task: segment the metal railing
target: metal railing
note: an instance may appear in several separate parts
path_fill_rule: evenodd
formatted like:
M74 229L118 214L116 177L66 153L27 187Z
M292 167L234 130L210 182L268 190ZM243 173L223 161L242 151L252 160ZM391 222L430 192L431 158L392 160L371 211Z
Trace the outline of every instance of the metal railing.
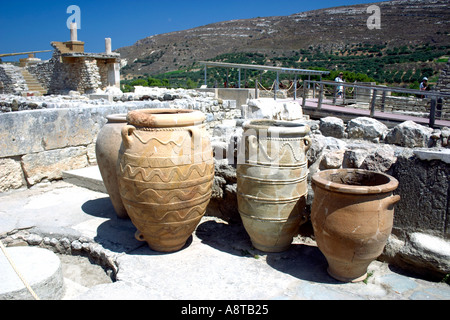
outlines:
M319 81L305 80L303 84L302 103L302 107L305 108L308 95L311 87L313 88L313 98L316 99L316 93L318 94L317 101L317 109L321 110L325 100L328 96L327 104L338 105L347 105L351 103L356 106L359 101L359 108L365 109L361 105L361 101L366 101L371 117L374 117L376 110L384 113L393 108L392 105L393 101L388 101L394 97L398 99L395 103L400 103L401 95L405 96L402 102L406 105L403 111L410 114L415 113L420 113L413 110L412 104L422 104L423 108L426 104L428 107L421 110L422 116L428 118L430 127L434 127L436 119L446 120L450 120L450 94L443 93L435 91L423 91L411 89L390 87L370 84L337 82L333 81ZM396 96L391 95L396 92Z
M40 51L32 51L26 52L14 53L0 54L0 58L5 57L17 56L22 55L33 55L37 53L43 53L52 52L52 50L44 50Z

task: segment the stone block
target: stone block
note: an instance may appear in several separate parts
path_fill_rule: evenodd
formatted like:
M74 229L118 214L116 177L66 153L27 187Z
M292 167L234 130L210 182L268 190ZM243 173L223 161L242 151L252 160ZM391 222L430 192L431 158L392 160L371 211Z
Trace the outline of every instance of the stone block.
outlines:
M388 130L387 126L377 120L367 117L360 117L352 120L348 124L348 137L355 139L363 139L368 140L381 139Z
M406 121L396 126L390 130L386 136L385 141L388 143L410 148L419 147L428 147L433 129L418 124L412 121Z
M430 150L426 149L421 149L419 150L415 150L414 153L419 159L429 161L435 160L439 160L448 164L450 164L450 149L438 149L440 150L432 149Z
M333 117L327 117L320 119L320 130L324 136L329 136L337 138L344 138L345 136L345 125L343 120L339 118Z
M248 119L263 119L284 120L289 121L303 119L303 112L301 106L297 103L292 101L284 102L280 103L273 99L269 98L263 98L259 99L252 99L248 100L248 104L244 113Z
M236 104L236 100L223 100L223 104L224 108L229 109L236 109L237 105Z
M401 195L401 201L396 205L394 219L394 229L397 233L402 234L406 232L421 232L430 234L441 237L449 237L450 218L449 213L448 193L450 188L450 166L446 163L438 160L426 161L418 159L413 152L397 155L397 162L391 167L391 175L399 181L399 187L396 193Z
M69 147L84 146L94 143L99 131L106 122L106 116L112 114L127 113L130 108L136 109L136 106L121 105L94 107L84 107L65 109L48 109L8 113L4 113L0 114L0 122L2 125L0 128L0 158L18 156Z
M95 100L102 99L112 102L113 100L113 96L109 94L90 94L89 97L91 100Z
M17 268L21 271L21 275L25 278L39 299L44 300L59 300L63 297L64 291L64 282L60 258L56 254L49 250L32 247L14 247L6 249L9 255ZM0 255L0 266L2 271L0 275L0 300L33 300L34 298L22 282L4 255Z
M25 185L25 181L23 173L20 162L13 159L0 159L0 192L8 191L12 189L16 189L20 188Z
M342 167L344 156L345 151L343 150L335 150L337 151L332 151L328 153L324 154L324 155L321 162L320 167L323 170L334 169L338 169Z
M77 169L86 167L89 165L87 157L87 147L70 147L70 148L48 151L26 155L22 159L23 169L27 180L30 185L34 185L44 180L48 180L49 181L62 179L63 171Z

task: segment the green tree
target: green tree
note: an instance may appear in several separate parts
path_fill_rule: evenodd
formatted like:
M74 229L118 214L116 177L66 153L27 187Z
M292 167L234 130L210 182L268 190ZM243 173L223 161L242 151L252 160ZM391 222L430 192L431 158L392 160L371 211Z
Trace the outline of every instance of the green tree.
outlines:
M186 82L186 86L188 89L192 89L197 88L197 82L194 81L189 78L188 78Z
M132 86L148 86L148 84L147 80L143 79L137 79L133 80L130 84Z
M148 85L151 87L162 87L163 85L162 86L162 81L158 79L153 78L149 77L151 78L148 78Z

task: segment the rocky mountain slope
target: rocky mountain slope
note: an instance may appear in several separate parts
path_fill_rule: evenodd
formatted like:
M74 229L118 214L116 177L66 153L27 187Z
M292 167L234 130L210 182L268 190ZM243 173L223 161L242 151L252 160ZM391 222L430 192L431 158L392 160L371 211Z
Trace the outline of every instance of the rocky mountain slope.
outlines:
M367 12L369 4L346 6L299 13L288 16L262 17L243 20L233 20L206 25L197 28L153 36L137 41L134 45L117 49L127 64L123 72L130 75L156 74L175 70L201 60L211 59L223 53L248 52L262 53L271 56L289 56L302 49L321 47L324 50L339 50L347 45L364 44L386 44L390 46L415 45L448 45L450 41L450 0L395 0L376 3L381 9L381 29L370 30L367 26L367 21L372 14Z

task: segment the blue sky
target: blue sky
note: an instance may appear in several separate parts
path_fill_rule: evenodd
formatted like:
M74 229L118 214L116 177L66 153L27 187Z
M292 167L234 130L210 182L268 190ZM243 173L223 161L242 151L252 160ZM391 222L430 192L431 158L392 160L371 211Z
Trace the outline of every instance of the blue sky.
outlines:
M336 0L315 0L311 1L291 0L282 1L276 0L170 0L130 0L126 1L112 0L68 0L20 1L0 0L0 53L9 53L36 50L51 50L50 41L70 41L70 33L66 26L67 19L72 15L66 12L69 5L77 5L81 11L81 28L78 32L78 40L86 42L85 47L86 52L104 52L104 39L108 37L112 38L113 50L122 47L132 45L137 41L148 36L192 28L216 22L238 19L286 15L323 8L356 4L378 2L374 0L350 0L346 1ZM37 54L40 59L48 59L52 54ZM19 60L17 58L3 58L4 61Z

